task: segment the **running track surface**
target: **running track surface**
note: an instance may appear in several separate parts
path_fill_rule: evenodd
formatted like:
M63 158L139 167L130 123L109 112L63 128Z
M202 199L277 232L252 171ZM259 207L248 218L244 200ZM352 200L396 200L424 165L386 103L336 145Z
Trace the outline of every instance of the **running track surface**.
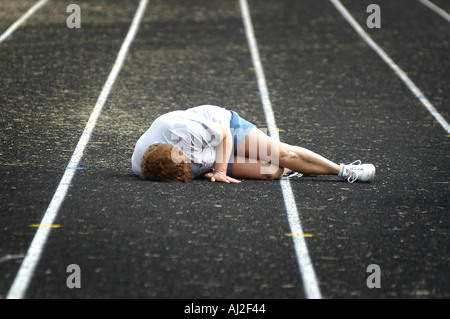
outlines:
M377 1L381 9L381 29L369 29L366 25L368 1L344 0L340 1L365 32L402 71L394 71L350 24L331 1L248 0L248 7L256 41L252 47L239 1L207 1L155 0L148 2L128 44L125 39L139 10L140 1L75 1L81 7L81 28L69 29L66 24L68 1L50 0L37 9L0 43L1 170L0 297L41 298L450 298L449 132L424 105L429 102L445 122L449 120L450 22L419 0ZM246 180L237 186L195 180L185 184L145 182L132 175L129 162L135 142L156 117L166 112L202 104L215 104L233 109L263 129L271 125L264 108L269 102L277 128L269 130L283 141L312 149L336 162L368 161L377 165L377 180L368 184L349 184L333 177L305 177L287 182ZM21 0L0 3L0 32L5 32L39 1ZM41 225L66 170L74 172L51 224ZM47 229L34 268L24 270L26 255L37 255L31 241L41 229ZM81 288L67 288L68 266L75 263L81 270ZM368 266L376 263L380 268L381 288L367 288ZM76 167L68 165L84 132L93 126ZM296 233L289 216L293 211L303 234ZM414 93L400 76L406 75L422 94ZM442 11L450 12L447 0L433 0ZM294 203L288 203L282 183L289 185ZM95 106L102 105L95 123L89 121ZM257 68L251 50L257 50L262 68ZM310 274L300 266L304 260L310 258ZM122 61L118 58L120 48L126 46ZM265 77L265 88L258 80L261 75ZM306 250L299 249L298 242L305 243Z

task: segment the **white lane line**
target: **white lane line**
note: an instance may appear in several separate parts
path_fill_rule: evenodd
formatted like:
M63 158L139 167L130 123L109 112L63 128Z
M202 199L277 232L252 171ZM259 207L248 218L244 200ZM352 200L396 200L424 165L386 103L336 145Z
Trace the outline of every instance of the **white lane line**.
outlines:
M7 38L25 21L38 10L49 1L47 0L41 0L32 7L21 17L10 26L4 33L0 35L0 43L1 43Z
M406 74L385 52L363 29L353 17L342 4L339 0L330 0L331 2L337 9L341 14L353 28L365 41L381 58L400 78L408 87L414 95L425 107L430 113L447 132L450 135L450 125L443 117L434 107L428 99L424 95L421 91L412 81Z
M123 64L130 46L137 32L138 26L143 16L148 0L141 0L126 37L119 52L114 65L107 79L95 106L87 123L69 163L67 167L77 167L82 157L98 118ZM7 299L18 299L23 298L27 289L40 258L52 227L39 227L26 254L24 259L12 285L7 295ZM72 180L77 170L71 169L66 169L62 178L40 224L44 224L49 225L53 224L60 208L66 196Z
M317 279L304 237L300 236L293 236L294 245L296 256L303 282L306 297L310 299L320 299L322 298ZM247 39L257 79L258 87L260 92L269 92L267 88L265 77L255 37L248 6L247 0L240 0L241 11L245 27ZM303 234L296 203L294 197L291 186L290 181L286 179L280 181L283 196L287 213L287 216L292 234ZM261 94L261 98L266 120L271 137L275 139L279 140L279 136L272 107L271 102L269 98L269 94Z
M439 7L433 3L427 0L417 0L429 8L449 22L450 22L450 15L444 10Z

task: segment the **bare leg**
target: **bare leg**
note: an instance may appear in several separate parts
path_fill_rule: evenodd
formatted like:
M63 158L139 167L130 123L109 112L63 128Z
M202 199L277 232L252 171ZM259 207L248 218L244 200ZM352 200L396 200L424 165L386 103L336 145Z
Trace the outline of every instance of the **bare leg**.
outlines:
M301 147L288 145L286 143L285 147L286 151L281 151L280 154L285 154L280 156L280 164L282 167L286 167L298 172L306 174L331 175L338 175L340 167L338 164L334 163L323 157L307 149ZM287 150L287 156L285 155Z
M270 137L260 130L255 127L248 135L244 143L237 149L240 156L245 150L245 157L256 159L266 163L270 162L275 166L286 168L305 174L332 175L338 175L340 167L339 165L309 150L302 147L289 145L289 144L279 142Z
M269 164L265 164L258 160L249 160L249 158L245 158L240 156L235 156L231 168L231 176L235 178L256 179L277 179L281 178L285 171L283 168ZM266 168L267 173L264 173L264 168Z

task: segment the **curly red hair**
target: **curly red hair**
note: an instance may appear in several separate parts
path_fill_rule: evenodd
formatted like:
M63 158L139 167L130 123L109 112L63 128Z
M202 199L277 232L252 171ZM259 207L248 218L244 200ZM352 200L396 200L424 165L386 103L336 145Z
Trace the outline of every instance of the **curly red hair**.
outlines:
M186 182L190 180L192 175L190 161L179 149L174 146L169 144L158 143L150 146L144 154L141 163L141 178L145 180L150 180L174 182Z

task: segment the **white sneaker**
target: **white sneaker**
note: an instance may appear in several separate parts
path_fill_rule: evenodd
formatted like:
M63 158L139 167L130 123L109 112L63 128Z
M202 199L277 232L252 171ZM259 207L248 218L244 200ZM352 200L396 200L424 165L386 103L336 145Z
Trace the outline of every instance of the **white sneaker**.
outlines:
M375 166L372 164L362 164L360 159L349 164L341 164L341 168L338 176L348 180L349 183L352 183L356 181L361 182L369 182L373 180L375 176Z
M303 176L303 174L297 172L292 170L289 171L282 176L284 178L298 178Z

